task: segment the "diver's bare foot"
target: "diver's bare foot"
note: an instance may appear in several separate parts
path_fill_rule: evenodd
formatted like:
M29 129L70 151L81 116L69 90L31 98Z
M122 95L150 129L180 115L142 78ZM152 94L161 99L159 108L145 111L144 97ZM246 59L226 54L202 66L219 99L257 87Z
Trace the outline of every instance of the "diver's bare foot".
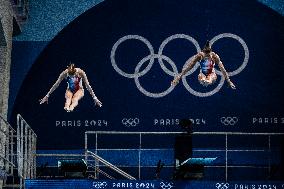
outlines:
M67 112L71 112L70 111L69 107L64 107L64 111L65 109Z

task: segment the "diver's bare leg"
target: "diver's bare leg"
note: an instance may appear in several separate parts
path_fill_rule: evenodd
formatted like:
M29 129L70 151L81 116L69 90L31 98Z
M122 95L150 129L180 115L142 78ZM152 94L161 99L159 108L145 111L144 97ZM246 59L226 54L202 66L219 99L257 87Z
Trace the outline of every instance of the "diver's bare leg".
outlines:
M204 86L208 86L208 82L205 75L203 73L199 73L198 78L200 84Z
M76 106L78 105L78 101L84 96L84 90L83 89L79 89L73 96L72 98L72 102L69 108L70 111L73 111Z
M208 81L210 85L214 83L216 81L217 77L216 73L214 72L212 72L208 77Z
M66 98L64 109L67 111L69 111L69 108L72 101L73 93L69 90L67 88L65 95L65 100Z
M203 86L207 86L212 84L216 81L217 77L216 73L214 72L210 74L211 75L205 76L205 75L201 73L198 75L198 79L201 85L202 84Z
M200 73L199 72L198 78L199 82L202 82L202 80L205 80L206 76L204 74Z

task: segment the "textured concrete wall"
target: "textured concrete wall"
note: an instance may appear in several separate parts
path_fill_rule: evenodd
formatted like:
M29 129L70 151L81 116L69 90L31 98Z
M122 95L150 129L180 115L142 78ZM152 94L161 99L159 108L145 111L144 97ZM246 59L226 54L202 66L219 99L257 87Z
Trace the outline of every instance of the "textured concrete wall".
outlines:
M19 35L14 37L13 41L50 41L66 26L80 15L91 8L97 5L104 0L53 0L52 1L48 0L29 0L29 18L27 22L22 27L22 33Z
M9 0L0 0L0 20L1 18L0 41L0 115L5 119L7 119L8 104L9 90L10 72L11 58L12 43L13 23L13 13L11 4ZM5 145L4 144L5 140L5 136L1 131L0 134L0 156L4 157L5 149ZM2 122L4 121L0 121L0 127L2 131L6 131L6 125ZM0 168L2 168L4 163L3 159L1 159L0 162ZM2 188L3 181L0 180L0 188Z
M0 0L0 15L2 28L3 32L0 35L5 38L5 42L1 44L0 45L0 52L1 50L0 59L0 78L1 76L0 83L1 88L0 91L0 113L2 117L7 118L8 101L9 91L10 72L11 58L12 41L13 25L13 13L11 5L9 0Z

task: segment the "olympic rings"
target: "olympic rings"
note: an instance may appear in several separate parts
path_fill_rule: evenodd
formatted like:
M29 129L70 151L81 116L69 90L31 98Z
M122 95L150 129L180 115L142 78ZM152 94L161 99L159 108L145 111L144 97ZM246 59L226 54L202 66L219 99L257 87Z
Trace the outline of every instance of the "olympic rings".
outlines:
M231 125L231 126L235 125L238 121L238 118L236 117L221 117L221 118L220 120L222 124L226 126Z
M147 96L151 97L156 98L162 97L168 94L173 90L175 86L171 85L170 86L168 89L163 92L159 93L152 93L145 90L141 85L139 81L139 77L137 76L138 74L134 77L135 83L137 87L141 92ZM153 58L157 58L166 60L172 67L174 71L174 74L178 74L178 71L176 66L172 60L166 56L162 55L161 56L157 55L152 55L154 56L149 55L140 61L135 69L135 74L140 72L139 71L139 70L143 64L144 63L147 61L152 59Z
M167 183L161 182L160 185L161 188L164 189L170 189L175 186L174 185L172 182Z
M111 52L111 62L114 69L121 75L128 78L133 78L136 76L140 77L146 74L151 68L154 62L154 59L150 59L150 63L149 64L142 72L134 74L130 74L126 73L119 68L118 67L115 60L115 53L119 45L123 42L130 39L134 39L139 40L145 43L147 46L150 52L150 55L152 55L154 54L154 50L153 47L149 41L143 37L138 35L127 35L129 36L125 36L119 39L114 45Z
M201 49L198 43L195 39L190 36L183 34L175 34L165 39L162 43L159 48L158 55L161 56L166 45L171 41L175 39L187 39L189 41L193 43L197 51L197 53L201 51ZM175 76L174 73L167 69L167 68L164 64L161 57L158 58L161 68L167 73L167 74L171 76ZM200 66L197 64L186 74L189 75L195 71ZM191 56L190 60L192 58Z
M238 36L234 34L228 33L224 33L216 36L212 39L210 40L210 44L212 47L214 43L218 40L222 38L232 38L237 40L242 46L244 50L245 54L243 62L241 66L237 69L231 72L228 72L228 76L233 76L239 74L246 66L248 62L249 58L249 51L247 46L244 40ZM222 75L222 73L218 70L216 68L216 74L218 75Z
M216 185L215 185L217 189L228 189L230 185L228 184L230 183L216 183Z
M122 124L126 126L127 127L133 127L137 126L140 122L139 118L123 118L122 120Z
M195 47L197 52L202 51L197 41L192 37L188 35L184 34L175 34L165 39L161 44L159 48L158 54L154 54L154 49L150 42L145 38L141 36L137 35L128 35L121 38L114 44L112 48L110 57L112 65L116 72L125 77L130 78L134 78L135 83L139 91L145 95L149 97L156 98L163 97L170 93L174 88L176 86L171 86L163 92L157 93L150 92L143 88L139 82L139 78L143 76L149 72L153 65L155 59L158 59L159 64L163 71L167 74L173 77L179 74L179 73L175 64L169 57L163 55L163 51L166 45L171 41L177 39L185 39L192 43ZM147 56L141 59L135 68L135 72L133 74L122 71L117 65L115 58L117 49L120 44L131 39L139 40L144 43L148 47L150 54ZM220 39L225 38L231 38L237 40L242 46L244 50L245 54L243 62L240 67L235 70L227 73L230 76L234 76L240 73L247 65L249 58L249 50L244 40L238 36L234 34L230 33L224 33L213 37L210 41L211 46ZM190 75L199 68L199 64L197 64L187 73L182 78L182 82L186 89L192 94L199 97L207 97L212 95L218 92L222 87L225 81L225 79L223 75L220 71L216 69L216 74L221 76L220 82L213 91L205 92L199 92L192 89L186 81L186 77ZM169 70L165 65L163 61L168 62L174 71ZM140 69L145 62L149 61L149 63L144 69L140 71ZM183 67L186 67L188 61L187 60ZM190 56L189 60L192 58Z

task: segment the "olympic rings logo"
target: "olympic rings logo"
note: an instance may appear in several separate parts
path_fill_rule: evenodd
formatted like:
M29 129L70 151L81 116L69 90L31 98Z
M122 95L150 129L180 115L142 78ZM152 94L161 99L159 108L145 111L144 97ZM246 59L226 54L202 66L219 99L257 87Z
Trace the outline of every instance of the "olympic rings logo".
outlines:
M229 187L229 183L216 183L216 185L215 185L217 189L228 189Z
M170 93L175 87L174 85L170 85L169 88L164 91L159 93L150 92L140 85L139 78L148 73L152 67L154 63L155 59L158 59L160 66L165 73L173 77L179 74L178 70L174 62L167 56L163 55L163 51L166 45L170 42L176 39L185 39L191 43L195 46L197 52L202 51L197 41L192 37L188 35L184 34L175 34L165 39L161 44L158 51L158 55L154 53L154 49L150 42L145 38L141 36L137 35L128 35L121 38L114 44L112 48L110 57L112 66L117 73L124 77L129 78L134 78L135 83L139 91L148 97L157 98L163 97ZM146 45L149 50L149 55L140 60L135 68L134 73L127 73L120 69L117 64L115 58L117 49L121 43L131 39L141 41ZM243 39L237 35L230 33L223 33L213 37L210 41L211 46L220 39L225 38L231 38L237 40L242 46L244 50L245 55L244 56L243 62L235 71L228 72L228 76L234 76L240 73L247 65L249 58L249 52L248 47ZM186 77L190 75L199 68L198 62L187 74L182 77L182 82L185 88L192 94L199 97L207 97L212 95L218 92L222 87L224 83L225 79L222 73L218 70L216 70L216 74L220 76L221 78L220 82L214 90L207 92L200 92L195 90L190 87L186 79ZM173 71L169 70L165 65L164 60L171 66ZM140 70L143 65L149 61L149 64L142 70ZM187 60L183 67L184 68L186 66L188 61ZM190 56L189 60L192 58Z
M172 182L167 183L161 182L160 185L161 188L164 189L170 189L174 186Z
M126 126L127 127L133 127L137 126L140 122L139 118L123 118L122 120L122 124Z
M93 182L93 187L98 188L96 189L106 188L107 184L106 182Z
M226 126L231 125L231 126L235 125L238 121L238 118L236 117L222 117L220 120L222 124Z

